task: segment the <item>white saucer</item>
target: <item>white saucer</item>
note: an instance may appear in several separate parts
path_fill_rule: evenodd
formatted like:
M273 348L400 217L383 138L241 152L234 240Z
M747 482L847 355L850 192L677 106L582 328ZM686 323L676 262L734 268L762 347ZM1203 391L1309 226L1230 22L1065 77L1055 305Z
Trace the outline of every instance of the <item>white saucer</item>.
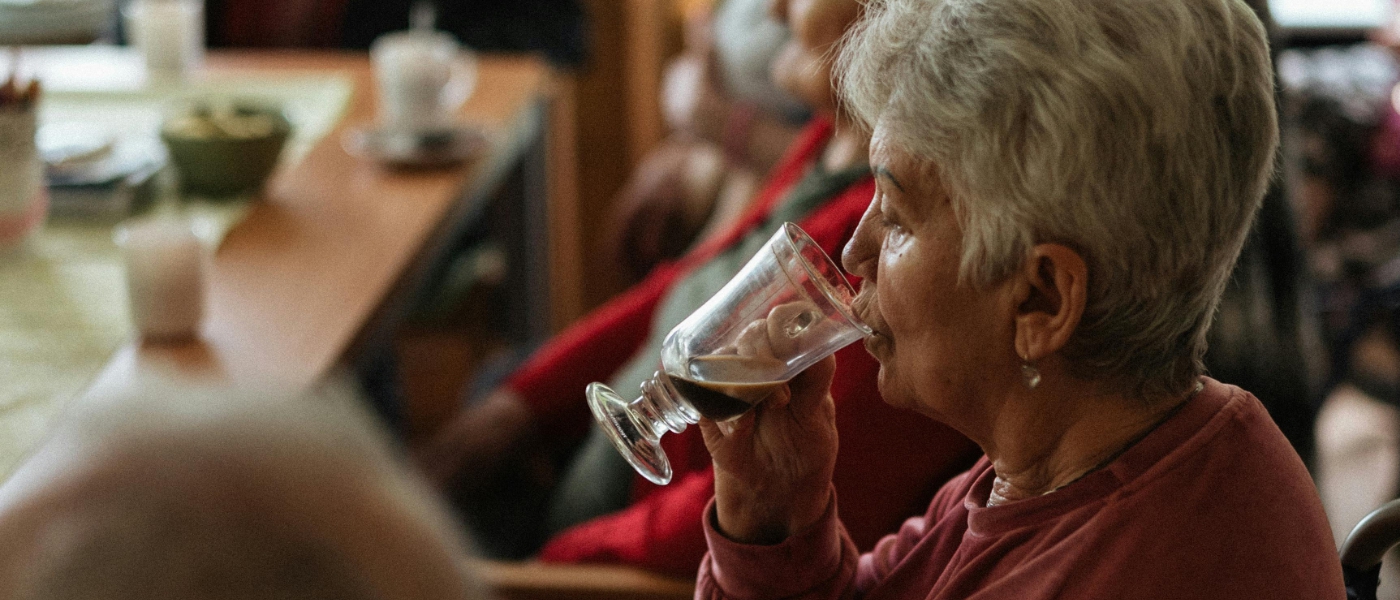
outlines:
M486 134L477 126L461 125L443 129L418 133L386 129L378 126L355 127L347 131L342 138L342 146L351 155L375 160L397 167L433 167L453 165L472 158L487 146Z

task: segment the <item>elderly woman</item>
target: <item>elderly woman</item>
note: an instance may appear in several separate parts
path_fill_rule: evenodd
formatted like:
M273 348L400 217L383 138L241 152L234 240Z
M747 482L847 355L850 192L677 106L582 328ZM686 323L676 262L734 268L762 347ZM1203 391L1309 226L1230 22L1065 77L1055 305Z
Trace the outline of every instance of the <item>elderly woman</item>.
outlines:
M837 442L828 387L834 361L821 362L737 422L701 424L715 465L715 498L705 523L710 552L700 571L701 597L1036 598L1341 598L1341 575L1320 503L1302 463L1252 394L1202 376L1201 357L1214 308L1272 173L1277 131L1267 42L1260 22L1241 0L889 0L873 3L841 53L845 105L874 133L870 154L878 189L843 257L848 270L864 279L856 310L875 331L865 345L880 363L879 386L886 402L942 420L976 441L986 454L971 470L943 486L923 516L910 519L869 554L858 556L838 519L838 502L829 483ZM889 456L891 463L925 460L922 456Z

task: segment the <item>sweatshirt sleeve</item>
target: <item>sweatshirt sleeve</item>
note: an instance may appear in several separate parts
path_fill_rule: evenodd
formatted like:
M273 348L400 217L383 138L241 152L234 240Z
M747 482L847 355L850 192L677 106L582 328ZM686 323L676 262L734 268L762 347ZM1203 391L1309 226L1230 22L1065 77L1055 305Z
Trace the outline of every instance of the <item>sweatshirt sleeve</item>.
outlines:
M670 264L658 267L643 281L565 330L536 352L506 381L505 385L517 394L533 412L542 431L550 432L553 439L574 439L586 432L592 419L584 397L584 389L590 382L607 380L633 355L649 333L653 315L662 297L683 271L678 265Z
M834 486L827 510L820 521L779 544L768 546L738 544L717 531L713 500L706 509L703 527L710 551L702 561L697 586L696 599L750 599L767 598L848 599L861 597L883 582L895 568L908 559L930 535L930 526L954 508L965 494L967 485L977 468L963 473L943 486L922 516L907 519L898 531L881 539L870 553L859 555L837 514ZM989 468L984 459L978 466Z
M773 599L778 598L833 599L856 597L855 578L858 553L837 516L835 492L833 488L827 510L819 521L776 545L756 545L742 544L731 540L718 531L713 500L707 506L703 523L709 552L701 562L695 597L699 599Z

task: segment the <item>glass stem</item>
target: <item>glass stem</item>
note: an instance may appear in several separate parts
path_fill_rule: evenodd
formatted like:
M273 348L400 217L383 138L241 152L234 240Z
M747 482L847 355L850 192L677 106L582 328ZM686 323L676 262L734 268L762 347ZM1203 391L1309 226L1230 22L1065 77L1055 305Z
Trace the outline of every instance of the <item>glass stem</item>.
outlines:
M631 413L642 421L640 429L653 432L657 439L668 430L674 433L680 433L690 424L698 423L700 416L683 399L681 395L664 372L658 371L641 385L642 396L633 401Z

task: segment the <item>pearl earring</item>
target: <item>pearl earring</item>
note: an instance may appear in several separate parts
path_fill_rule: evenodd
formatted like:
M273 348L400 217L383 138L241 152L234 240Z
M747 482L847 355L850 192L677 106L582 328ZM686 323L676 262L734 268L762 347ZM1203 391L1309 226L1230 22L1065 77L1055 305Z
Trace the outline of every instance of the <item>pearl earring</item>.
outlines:
M1033 390L1041 383L1042 376L1038 368L1029 361L1023 358L1023 362L1021 366L1021 373L1026 389Z
M1040 369L1037 369L1035 365L1030 364L1030 359L1024 354L1018 351L1015 356L1021 358L1021 382L1026 384L1026 389L1031 390L1036 389L1040 384Z

